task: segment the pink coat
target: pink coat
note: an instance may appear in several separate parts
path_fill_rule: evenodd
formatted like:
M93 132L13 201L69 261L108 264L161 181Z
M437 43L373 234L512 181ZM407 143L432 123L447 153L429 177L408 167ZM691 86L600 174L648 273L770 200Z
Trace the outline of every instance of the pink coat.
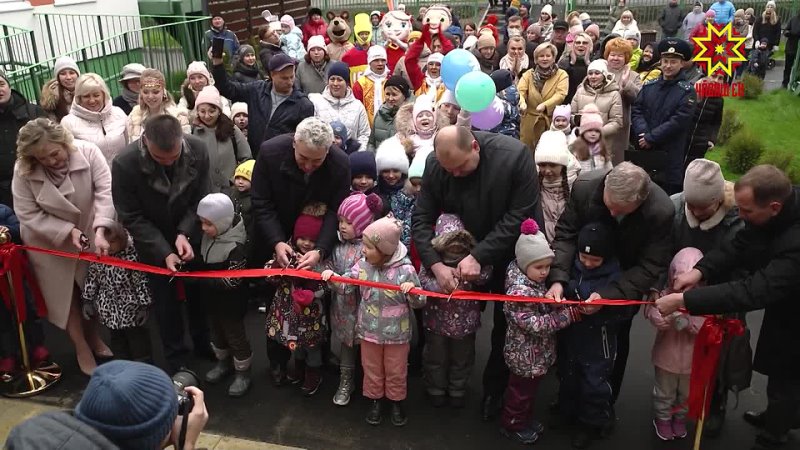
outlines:
M683 315L689 318L689 325L680 331L672 327L668 330L658 330L652 350L652 361L655 366L672 373L686 375L691 373L691 369L695 337L705 320L705 317ZM675 323L672 317L663 318L655 306L647 305L644 309L645 317L657 326L663 323Z
M99 227L109 227L114 223L115 213L111 191L111 174L104 156L96 145L85 141L74 140L75 151L70 155L69 173L58 188L48 179L42 166L37 164L31 173L23 176L18 163L14 169L12 188L15 211L20 223L21 237L24 244L73 253L77 253L70 236L72 229L77 228L87 236L94 252L93 239L95 230ZM30 252L28 256L37 278L48 309L48 320L63 330L66 326L71 301L75 286L82 290L89 263Z

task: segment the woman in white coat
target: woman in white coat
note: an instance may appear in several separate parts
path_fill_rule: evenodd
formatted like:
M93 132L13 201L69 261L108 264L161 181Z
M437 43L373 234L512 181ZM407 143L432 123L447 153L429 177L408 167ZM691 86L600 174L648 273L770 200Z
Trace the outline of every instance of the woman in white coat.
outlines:
M348 137L358 140L362 149L366 150L371 130L365 106L355 97L350 87L349 68L346 64L338 61L330 64L328 70L328 83L322 94L309 94L309 98L315 107L315 116L328 123L338 120L344 124L348 130Z
M74 100L69 114L62 119L61 125L72 133L73 138L90 142L98 146L105 158L109 166L116 155L122 151L128 143L126 127L127 116L120 108L113 106L107 85L101 77L94 73L86 73L81 76L76 83Z
M106 160L96 145L73 139L71 133L61 126L47 119L40 118L28 123L20 129L18 137L17 159L12 182L15 210L20 223L22 241L26 245L67 252L76 254L83 249L95 251L99 254L108 254L109 245L105 237L106 230L114 224L115 214L111 192L111 176ZM30 261L38 279L48 311L48 320L60 328L66 330L75 347L79 366L83 373L90 375L96 366L95 357L112 357L111 351L99 336L96 322L82 320L79 300L89 263L76 260L29 252Z

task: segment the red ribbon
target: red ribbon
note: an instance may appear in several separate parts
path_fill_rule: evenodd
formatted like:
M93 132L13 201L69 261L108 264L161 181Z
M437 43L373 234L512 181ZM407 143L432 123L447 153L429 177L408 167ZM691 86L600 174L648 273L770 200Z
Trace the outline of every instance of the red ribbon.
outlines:
M742 335L745 330L743 323L737 319L720 318L715 316L711 316L706 318L696 337L693 354L688 401L688 417L694 419L700 419L708 409L715 386L717 369L722 345L732 337Z
M90 262L96 262L108 265L152 274L168 276L179 278L261 278L275 276L286 276L312 280L321 280L321 274L313 271L292 269L250 269L183 272L173 272L168 269L149 265L137 262L124 261L117 258L82 252L78 254L29 246L18 246L28 251ZM583 302L567 300L556 302L552 299L504 295L469 291L455 291L452 295L415 288L410 293L444 299L450 298L461 300L534 302L541 303L556 303L562 305L575 305L584 304ZM331 280L339 283L399 291L401 286L396 285L336 276L332 276ZM621 300L599 299L591 302L595 305L608 306L625 306L645 304L650 302L630 300Z
M27 311L25 293L25 285L26 283L33 297L36 314L40 317L46 317L47 309L44 299L34 274L21 247L10 243L0 245L0 276L10 276L10 283L0 282L0 293L8 310L12 310L10 286L15 294L17 318L21 322L25 322L27 318Z

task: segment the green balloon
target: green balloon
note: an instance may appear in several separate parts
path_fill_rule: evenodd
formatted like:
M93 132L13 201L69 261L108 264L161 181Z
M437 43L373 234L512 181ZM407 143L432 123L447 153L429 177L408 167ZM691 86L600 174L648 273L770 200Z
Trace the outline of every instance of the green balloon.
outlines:
M481 111L487 108L492 102L495 97L496 93L495 85L491 77L481 71L473 71L461 77L456 85L455 94L456 99L460 107L465 110L472 113Z

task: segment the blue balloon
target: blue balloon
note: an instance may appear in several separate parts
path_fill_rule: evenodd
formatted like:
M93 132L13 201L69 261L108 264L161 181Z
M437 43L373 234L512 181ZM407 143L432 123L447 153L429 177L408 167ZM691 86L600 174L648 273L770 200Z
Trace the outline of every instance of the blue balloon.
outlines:
M459 80L467 73L480 70L480 65L476 57L469 51L462 49L454 49L444 56L441 69L441 76L445 85L449 90L454 91Z

